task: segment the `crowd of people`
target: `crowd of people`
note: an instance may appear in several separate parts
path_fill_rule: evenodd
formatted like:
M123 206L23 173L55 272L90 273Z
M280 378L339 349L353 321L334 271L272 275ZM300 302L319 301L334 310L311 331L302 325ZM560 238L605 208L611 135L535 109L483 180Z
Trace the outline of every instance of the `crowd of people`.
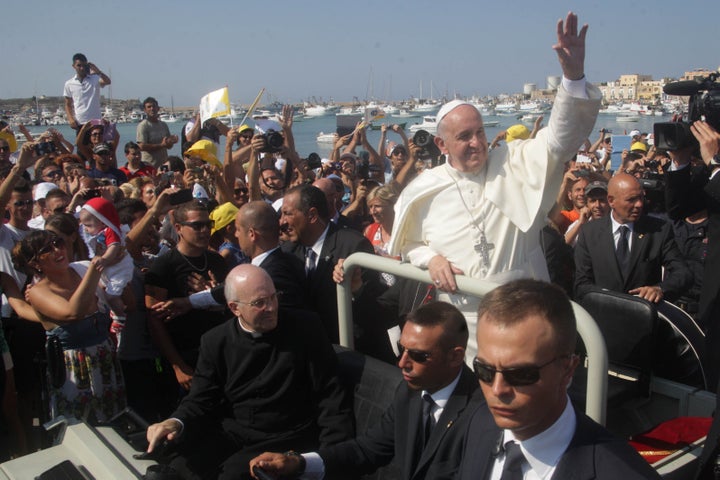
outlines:
M68 415L100 423L129 406L150 422L150 451L166 439L189 438L174 465L190 479L249 470L248 463L283 474L316 468L331 475L349 465L362 471L384 465L394 456L405 460L406 478L447 478L443 460L456 460L450 471L469 477L490 469L496 479L511 460L507 442L519 444L536 475L572 467L560 460L565 447L572 450L576 424L586 437L603 442L640 478L653 478L629 453L586 417L575 415L565 393L576 366L574 325L563 306L596 288L637 295L651 302L675 301L715 339L717 276L702 276L714 248L708 226L716 205L687 191L699 191L720 162L720 134L702 122L692 130L701 145L699 152L657 150L651 136L637 131L617 173L610 169L612 144L604 129L594 143L589 139L601 101L600 92L584 78L585 28L571 15L558 25L556 50L564 76L547 127L512 127L488 144L480 114L472 105L455 99L440 109L435 144L443 157L433 159L396 125L383 126L379 147L370 146L362 123L349 135L337 137L329 159L305 158L294 147L292 107L285 106L273 133L196 117L185 126L181 138L171 135L152 96L142 102L146 117L138 126L136 139L124 139L99 113L99 90L112 81L80 53L72 57L76 75L65 84L66 111L77 136L72 143L53 129L16 147L0 136L0 207L8 213L0 231L4 339L0 338L5 370L2 409L15 440L14 455L31 450L31 417ZM343 260L357 251L404 260L429 271L432 285L358 269L351 280L356 349L389 363L399 362L406 384L381 424L355 440L349 408L338 387L331 344L339 342L335 283L344 281ZM458 273L507 285L484 301L456 291ZM414 431L416 420L405 415L421 407L426 393L434 398L423 445L405 444L401 432ZM531 440L560 422L561 448L554 457ZM479 445L496 445L500 433L503 442L492 458L463 453ZM459 419L450 436L429 433L451 413ZM295 448L320 454L262 454ZM403 333L395 346L386 332L396 326ZM619 466L602 474L632 478ZM167 151L180 141L182 157L169 156ZM436 451L419 455L429 438ZM217 450L214 435L230 440ZM45 358L40 371L34 358Z

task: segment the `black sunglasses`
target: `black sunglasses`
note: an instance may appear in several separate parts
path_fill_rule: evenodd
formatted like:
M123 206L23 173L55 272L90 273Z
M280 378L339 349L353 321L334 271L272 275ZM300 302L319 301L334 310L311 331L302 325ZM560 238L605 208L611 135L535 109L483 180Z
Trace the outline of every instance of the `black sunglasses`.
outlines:
M192 227L191 228L196 231L200 231L204 228L212 229L214 225L213 219L208 221L204 221L184 222L180 222L180 225Z
M474 372L478 380L487 384L492 384L496 373L501 373L506 383L511 386L526 386L534 384L540 380L540 370L560 359L569 358L571 355L562 355L554 358L544 364L537 366L527 366L498 370L491 366L484 364L476 357L473 361L473 366Z
M10 147L8 146L0 146L0 151L6 152L10 152Z
M404 353L407 353L408 357L415 362L420 363L424 363L431 357L431 353L417 350L406 349L398 340L396 344L398 352L398 360L402 357Z
M65 247L65 242L63 238L55 236L53 236L44 246L39 249L33 258L38 258L51 252L55 249L60 249Z
M248 189L246 188L236 188L235 187L234 192L236 195L242 194L246 194L248 193Z
M13 202L14 207L29 206L33 205L34 201L32 200L20 200Z
M60 170L56 170L49 172L42 176L49 177L62 176L63 174L64 173Z

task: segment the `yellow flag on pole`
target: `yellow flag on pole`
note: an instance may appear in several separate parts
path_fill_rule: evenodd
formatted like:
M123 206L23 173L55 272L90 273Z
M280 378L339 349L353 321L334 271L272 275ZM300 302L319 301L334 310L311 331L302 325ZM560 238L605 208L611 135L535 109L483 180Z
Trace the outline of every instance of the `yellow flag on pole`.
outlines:
M216 118L221 116L230 115L231 109L229 99L228 87L227 86L209 93L201 98L199 107L199 111L201 116L201 122L205 122L208 118Z

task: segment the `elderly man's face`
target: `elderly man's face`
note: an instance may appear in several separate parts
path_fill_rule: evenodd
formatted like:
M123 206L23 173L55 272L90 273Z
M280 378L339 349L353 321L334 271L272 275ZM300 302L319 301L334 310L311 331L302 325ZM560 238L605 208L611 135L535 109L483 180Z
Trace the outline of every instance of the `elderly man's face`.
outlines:
M539 367L539 380L531 385L512 386L503 373L495 373L490 383L479 382L491 412L498 427L511 430L518 439L525 440L542 432L553 424L562 413L568 400L566 391L578 361L571 351L563 351L557 347L558 341L550 323L539 315L531 315L513 325L501 325L484 316L478 320L477 331L478 349L477 358L481 364L499 370L504 370L523 367Z
M236 315L243 326L248 330L260 333L265 333L273 330L277 327L278 317L278 302L277 293L270 277L250 274L245 281L237 283L236 299L230 300L228 304L232 312Z
M450 165L462 172L472 173L477 172L486 164L488 156L488 144L482 119L478 111L472 105L460 105L447 114L442 120L439 135L435 137L436 144L443 154L447 154Z

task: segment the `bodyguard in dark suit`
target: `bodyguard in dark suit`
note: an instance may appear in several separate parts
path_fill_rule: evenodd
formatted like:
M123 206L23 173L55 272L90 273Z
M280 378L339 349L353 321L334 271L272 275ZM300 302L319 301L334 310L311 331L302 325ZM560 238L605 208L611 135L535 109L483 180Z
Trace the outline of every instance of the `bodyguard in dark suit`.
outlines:
M706 369L710 382L718 385L718 407L720 407L720 385L718 381L720 374L720 173L720 133L705 121L695 121L690 129L700 145L700 152L704 165L694 167L690 166L691 149L670 152L673 162L671 170L667 176L666 202L669 214L673 218L683 218L703 208L707 209L709 219L707 236L708 240L698 317L702 328L706 331ZM713 423L707 437L699 463L697 479L715 479L714 471L715 463L720 451L720 410L716 408Z
M308 290L307 298L310 309L318 313L323 321L328 335L333 342L338 343L338 324L336 286L332 276L334 267L338 260L343 259L356 252L374 253L373 247L363 235L353 229L341 228L329 221L327 201L322 191L316 187L303 185L289 190L284 197L281 210L280 227L291 241L283 244L283 249L296 255L305 265ZM381 319L380 309L375 300L385 289L380 282L378 273L365 269L362 273L363 284L359 296L354 303L354 318L356 322L356 348L375 357L387 360L390 354L388 342L381 343L386 336L385 332L388 327Z
M307 474L324 472L329 475L351 472L369 473L393 460L401 469L403 479L438 479L453 478L459 465L466 415L481 398L477 396L477 382L464 363L465 348L468 336L467 326L463 316L452 304L433 302L423 306L408 315L398 346L402 352L398 364L402 370L405 383L399 386L392 404L383 414L381 421L356 439L320 449L318 453L305 454L301 457L267 453L252 460L250 465L258 465L271 473L286 476L296 475L304 470Z
M468 423L459 478L465 480L542 478L549 479L644 479L661 477L624 441L615 437L601 426L572 407L567 390L579 360L575 353L577 334L572 306L564 292L556 285L528 279L511 282L497 288L484 297L479 307L477 333L478 351L473 366L486 402L478 405Z
M279 301L282 307L307 309L307 300L306 296L307 288L303 263L295 256L286 252L279 248L279 218L273 207L263 201L254 201L243 205L237 213L235 222L236 234L241 250L252 259L252 263L261 267L269 274L272 279L276 289L282 293Z
M180 436L179 454L171 464L186 478L249 478L248 465L249 459L266 449L315 448L343 441L352 436L352 410L336 376L336 356L317 319L288 311L279 312L275 287L265 271L253 265L240 265L231 271L226 281L226 293L229 308L236 317L210 331L202 338L200 354L191 390L169 419L148 428L149 451L153 450L163 439L172 440Z
M691 275L674 240L671 224L656 218L642 215L645 194L637 178L627 174L618 174L611 179L608 185L608 202L611 208L610 216L582 225L575 250L575 296L579 299L593 287L637 295L649 301L658 302L667 296L671 300L691 283ZM665 270L663 279L663 266Z

